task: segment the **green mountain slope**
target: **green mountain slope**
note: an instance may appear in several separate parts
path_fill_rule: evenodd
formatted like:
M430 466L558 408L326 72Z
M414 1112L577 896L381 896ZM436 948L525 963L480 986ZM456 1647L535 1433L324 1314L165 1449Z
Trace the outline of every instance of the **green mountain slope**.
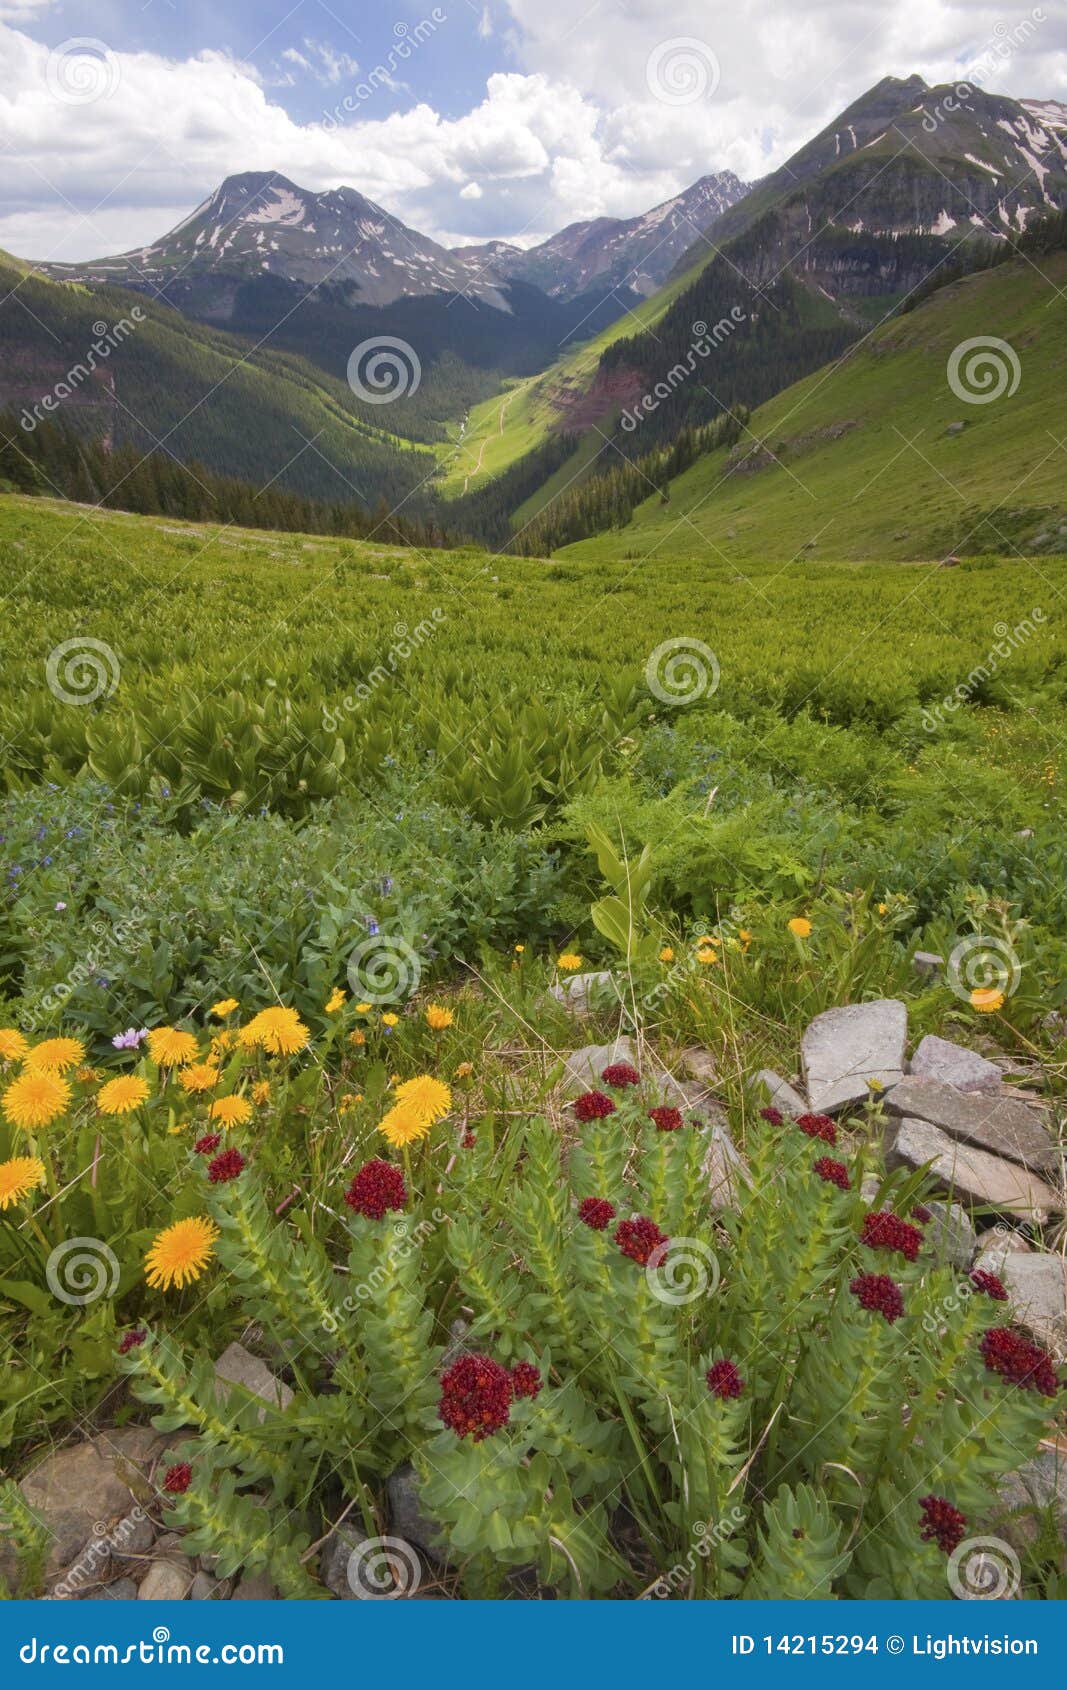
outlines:
M918 308L876 330L838 361L790 387L755 411L740 443L708 453L670 484L667 504L657 494L638 506L626 527L563 549L576 556L645 559L664 555L791 558L803 553L830 558L913 558L989 551L1033 553L1067 550L1067 412L1067 253L1057 251L1034 262L1021 258L942 287ZM1019 382L1013 393L1009 353L992 353L1008 374L1005 393L989 403L969 403L952 390L948 366L955 348L976 336L1005 342L1019 362Z

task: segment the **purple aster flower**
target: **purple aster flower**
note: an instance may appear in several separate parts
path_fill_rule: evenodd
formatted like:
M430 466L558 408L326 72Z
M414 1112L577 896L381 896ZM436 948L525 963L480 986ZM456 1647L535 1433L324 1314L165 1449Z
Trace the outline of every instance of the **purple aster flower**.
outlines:
M63 901L57 901L54 907L56 912L61 912L67 910L67 904Z
M114 1036L112 1040L113 1047L118 1050L137 1049L148 1033L148 1028L137 1029L131 1027L124 1032Z

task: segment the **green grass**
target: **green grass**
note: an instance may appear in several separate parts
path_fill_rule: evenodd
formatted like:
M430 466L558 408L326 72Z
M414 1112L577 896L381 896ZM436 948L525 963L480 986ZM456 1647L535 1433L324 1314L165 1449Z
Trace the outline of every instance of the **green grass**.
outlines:
M1061 440L1067 431L1063 400L1067 375L1067 302L1058 291L1067 286L1067 255L1057 254L1035 267L1023 261L964 279L874 333L839 362L793 386L753 413L750 433L732 457L723 450L707 455L672 484L669 507L652 498L639 506L627 528L567 548L584 559L702 556L721 560L803 556L895 559L934 558L954 550L1001 552L1063 550L1067 508ZM955 345L977 335L1007 340L1020 359L1022 376L1017 392L984 406L962 402L949 387L945 369ZM738 467L738 456L764 443L777 459L757 468ZM946 433L954 421L966 424L961 434Z

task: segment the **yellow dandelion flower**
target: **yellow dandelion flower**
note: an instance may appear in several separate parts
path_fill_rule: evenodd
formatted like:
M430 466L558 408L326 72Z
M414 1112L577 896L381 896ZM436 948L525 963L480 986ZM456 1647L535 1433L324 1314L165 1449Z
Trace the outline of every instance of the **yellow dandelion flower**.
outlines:
M699 948L696 953L696 961L702 965L708 965L718 963L720 959L717 950L706 945Z
M239 1033L233 1029L224 1029L213 1036L211 1040L210 1049L213 1056L224 1055L236 1047L239 1042Z
M701 948L711 946L717 946L720 941L715 935L705 934L698 937L695 942L696 947Z
M430 1129L430 1121L418 1118L413 1111L402 1103L398 1103L389 1110L379 1125L378 1129L393 1148L401 1148L426 1136Z
M392 1012L385 1012L381 1017L383 1025L390 1028L395 1028L399 1023L399 1016Z
M86 1053L84 1045L80 1040L69 1037L57 1037L43 1041L29 1050L25 1056L26 1066L40 1070L61 1073L84 1062Z
M39 1159L31 1157L17 1157L0 1163L0 1210L4 1210L45 1182L46 1176L44 1165Z
M516 954L521 955L525 952L525 944L519 943L514 946L514 950Z
M56 1073L28 1068L5 1089L2 1100L4 1112L13 1124L25 1130L46 1126L69 1107L71 1093L69 1084Z
M1001 1009L1005 1001L1005 994L997 988L993 987L973 989L970 994L970 1002L973 1008L983 1014L995 1013Z
M566 952L557 957L557 967L565 971L574 971L580 968L583 960L581 954Z
M751 943L753 935L749 930L741 928L737 931L739 937L746 948Z
M455 1070L455 1078L462 1079L469 1077L473 1072L473 1062L465 1061L459 1064Z
M189 1032L165 1026L149 1031L147 1040L149 1052L152 1060L161 1067L178 1067L188 1065L197 1059L199 1052L196 1038Z
M798 938L806 939L812 934L812 923L805 917L794 917L788 921L788 930Z
M94 1083L100 1078L100 1073L96 1068L89 1066L82 1066L75 1071L74 1077L77 1082L89 1084Z
M342 1007L346 1000L346 994L341 988L335 988L325 1005L325 1014L334 1014Z
M396 1092L398 1101L421 1121L431 1124L447 1115L452 1105L451 1091L447 1084L428 1074L422 1074L398 1085Z
M877 904L877 913L882 916L886 915L888 912L888 906L884 901Z
M28 1043L24 1036L15 1028L2 1028L0 1032L0 1061L8 1062L20 1060L25 1054L28 1048Z
M150 1089L148 1084L143 1078L133 1075L122 1075L106 1083L97 1095L97 1107L100 1113L109 1116L125 1115L140 1107L148 1098Z
M146 1280L149 1286L162 1289L181 1288L199 1278L208 1266L220 1231L206 1216L196 1216L179 1221L164 1229L156 1236L145 1259Z
M371 1004L367 1002L361 1002L355 1005L355 1009L357 1013L366 1014L370 1012L372 1008Z
M251 1087L250 1093L253 1103L257 1105L262 1105L268 1102L270 1097L270 1083L265 1080L258 1080Z
M675 959L675 953L673 947L668 945L663 947L659 953L659 960L666 964L672 963Z
M179 1083L187 1093L201 1093L212 1089L220 1080L220 1071L214 1063L205 1061L191 1064L179 1073Z
M237 1095L230 1095L213 1101L210 1105L208 1112L211 1118L221 1122L224 1126L229 1127L246 1123L252 1116L252 1106L247 1098Z
M349 1036L349 1041L353 1046L360 1047L366 1045L366 1034L361 1030L356 1029Z
M431 1004L426 1007L425 1016L428 1027L433 1031L442 1031L453 1025L454 1019L453 1012L447 1008L436 1004Z
M291 1055L306 1047L310 1041L310 1032L295 1009L279 1006L275 1006L260 1012L241 1032L240 1043L260 1047L272 1055Z
M210 1008L209 1013L212 1017L224 1019L239 1008L239 1001L232 997L228 997L218 1001Z

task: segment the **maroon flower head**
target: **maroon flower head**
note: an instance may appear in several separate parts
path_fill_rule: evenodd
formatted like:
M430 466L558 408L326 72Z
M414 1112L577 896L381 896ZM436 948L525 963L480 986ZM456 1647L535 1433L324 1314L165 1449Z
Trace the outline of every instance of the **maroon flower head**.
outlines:
M784 1119L782 1112L774 1106L767 1106L759 1110L760 1117L765 1121L773 1125L781 1125Z
M881 1313L890 1325L904 1313L903 1298L899 1287L889 1276L880 1274L864 1274L857 1277L850 1282L850 1289L864 1309Z
M902 1220L890 1211L868 1212L864 1218L860 1242L869 1248L900 1252L909 1263L916 1261L924 1237L918 1228Z
M831 1118L825 1114L805 1113L796 1117L795 1124L808 1136L820 1139L832 1146L836 1145L836 1128Z
M610 1087L617 1089L640 1085L640 1073L632 1065L625 1063L616 1063L608 1066L603 1070L601 1076L602 1082Z
M486 1355L470 1354L459 1358L442 1376L438 1412L443 1424L461 1437L471 1436L476 1444L508 1424L514 1386L512 1375L499 1363Z
M1058 1393L1060 1386L1052 1359L1041 1349L1008 1328L992 1328L984 1334L979 1347L987 1370L999 1375L1009 1383L1052 1398Z
M609 1200L593 1197L582 1199L578 1209L579 1219L592 1230L604 1231L616 1215L616 1208Z
M972 1286L978 1291L997 1301L1008 1301L1008 1292L1000 1279L995 1275L985 1270L975 1269L969 1275Z
M474 1148L477 1142L476 1133L467 1131L461 1138L461 1148L470 1149Z
M238 1177L246 1166L246 1159L236 1148L229 1148L215 1157L208 1166L208 1177L211 1183L226 1183Z
M199 1154L204 1155L210 1154L216 1150L221 1142L221 1133L209 1133L198 1139L194 1145L194 1151Z
M392 1163L377 1158L368 1162L357 1172L344 1196L345 1204L356 1212L374 1220L382 1220L387 1210L403 1210L407 1202L407 1191L401 1169Z
M707 1371L706 1378L709 1392L723 1400L741 1397L744 1387L744 1382L734 1362L728 1359L717 1360Z
M577 1119L582 1122L603 1118L615 1112L617 1107L614 1101L598 1090L591 1090L581 1095L575 1100L574 1109Z
M145 1342L147 1335L145 1330L131 1328L123 1334L118 1344L118 1354L124 1355Z
M163 1491L170 1494L182 1494L189 1489L192 1479L192 1469L189 1463L182 1462L170 1466L166 1471L163 1482Z
M661 1105L653 1108L649 1111L649 1115L660 1132L674 1132L680 1130L683 1125L683 1117L680 1110L673 1106Z
M813 1163L814 1170L820 1178L844 1191L851 1190L851 1185L846 1165L829 1157L821 1157Z
M932 1220L933 1216L931 1210L923 1204L915 1204L910 1211L912 1219L923 1225L927 1224Z
M946 1499L932 1494L918 1500L922 1510L920 1538L924 1541L935 1541L946 1555L951 1555L965 1537L967 1524L966 1517Z
M622 1253L642 1267L646 1265L655 1251L669 1243L669 1239L650 1218L638 1216L621 1222L615 1232L615 1241Z
M539 1369L529 1362L521 1362L511 1369L511 1384L514 1397L535 1399L542 1387L542 1379Z

